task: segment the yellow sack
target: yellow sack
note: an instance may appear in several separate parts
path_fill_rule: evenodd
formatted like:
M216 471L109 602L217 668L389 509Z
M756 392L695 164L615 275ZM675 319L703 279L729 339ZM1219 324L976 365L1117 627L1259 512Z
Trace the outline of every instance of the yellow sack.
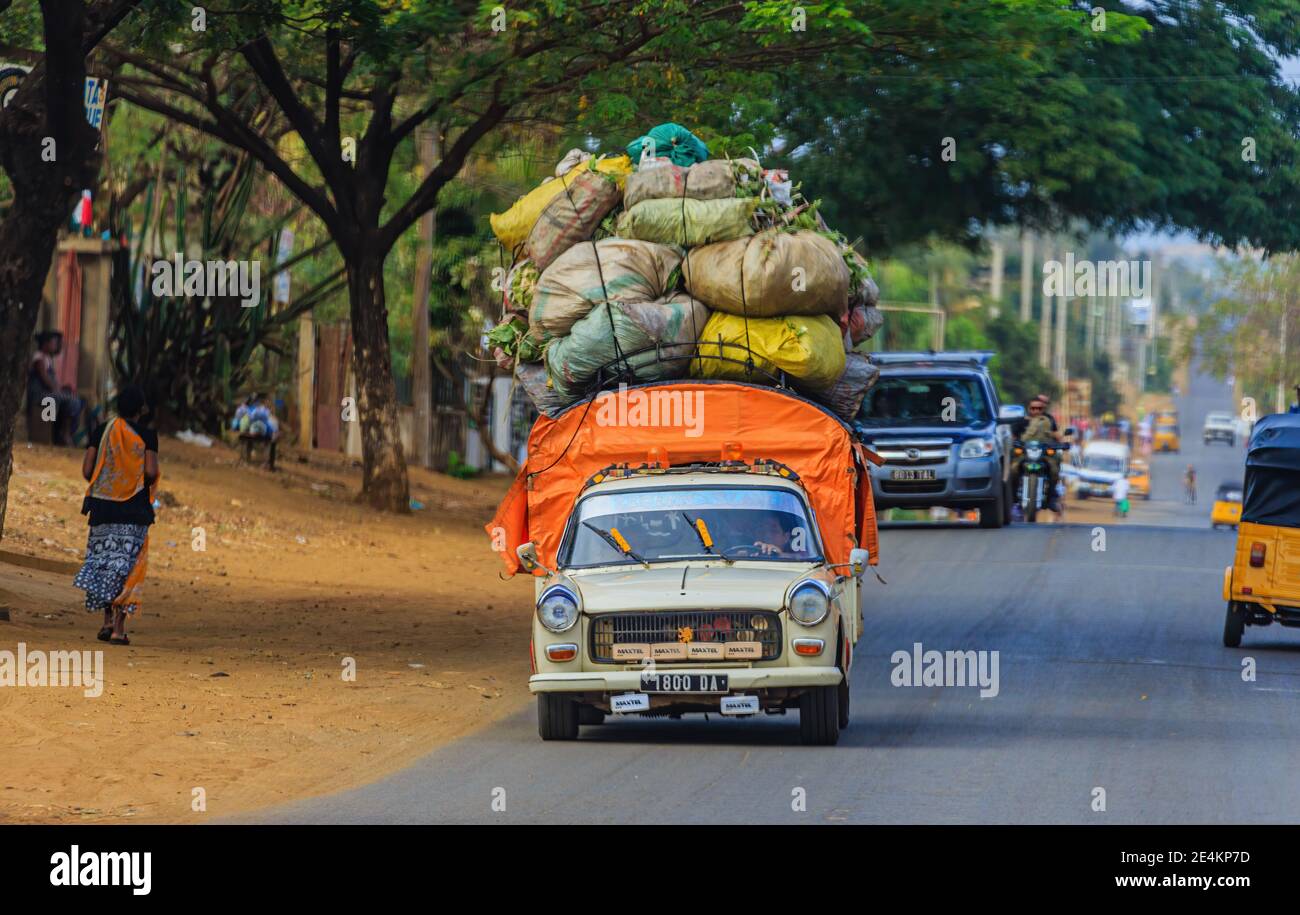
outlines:
M842 336L837 322L825 315L754 318L748 319L748 347L752 351L756 369L772 374L782 371L802 387L821 389L832 387L844 372L846 363ZM715 311L705 325L699 341L699 353L706 358L692 360L691 376L701 378L725 379L768 383L767 377L756 374L750 379L746 373L746 321L743 317ZM717 356L736 361L720 361Z
M615 176L621 191L626 177L633 170L629 156L623 155L589 161L557 178L549 179L517 200L505 213L489 215L492 230L502 245L513 254L527 239L533 227L549 203L588 168Z

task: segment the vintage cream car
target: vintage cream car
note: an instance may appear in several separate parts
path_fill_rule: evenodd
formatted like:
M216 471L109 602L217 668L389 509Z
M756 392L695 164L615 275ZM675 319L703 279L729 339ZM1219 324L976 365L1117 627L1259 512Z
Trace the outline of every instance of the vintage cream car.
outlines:
M688 470L613 474L587 489L577 502L561 542L559 567L537 579L530 689L538 695L539 730L543 739L573 739L582 724L599 724L607 713L679 716L690 711L732 715L783 714L797 708L804 743L833 745L849 720L849 680L854 646L863 628L860 581L868 560L867 550L854 550L846 566L828 565L812 512L801 486L778 471ZM537 568L535 549L530 542L517 549L524 568Z
M879 553L870 467L882 460L854 438L848 425L831 412L787 390L733 381L654 382L607 394L614 400L538 418L530 434L527 459L486 531L510 574L526 571L536 578L530 689L537 695L540 736L545 740L575 739L582 725L602 724L606 715L679 717L687 712L735 716L798 713L803 741L833 745L849 719L849 687L854 649L863 629L862 577ZM656 404L688 403L701 422L683 426L668 422L623 421Z

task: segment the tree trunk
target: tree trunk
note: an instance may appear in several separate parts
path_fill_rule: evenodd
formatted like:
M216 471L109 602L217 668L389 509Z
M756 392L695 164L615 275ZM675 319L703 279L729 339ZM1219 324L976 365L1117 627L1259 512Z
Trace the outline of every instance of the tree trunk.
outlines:
M414 458L419 465L428 468L430 464L430 450L432 399L432 382L429 343L429 305L433 241L436 227L435 209L431 209L421 217L412 299L413 321L412 376L414 416L413 429ZM439 154L436 128L431 126L416 131L416 138L421 164L426 175L434 168Z
M383 254L365 250L348 258L348 282L353 341L353 363L357 384L356 420L360 421L363 457L362 500L380 510L402 513L409 512L409 481L400 435L397 395L391 366L383 276Z
M86 19L81 0L43 0L41 5L46 37L46 59L26 78L0 118L0 161L14 189L14 201L0 227L0 538L3 534L16 417L25 397L27 363L34 350L34 336L43 288L60 229L82 187L92 187L98 164L95 133L83 115L84 53L80 47Z

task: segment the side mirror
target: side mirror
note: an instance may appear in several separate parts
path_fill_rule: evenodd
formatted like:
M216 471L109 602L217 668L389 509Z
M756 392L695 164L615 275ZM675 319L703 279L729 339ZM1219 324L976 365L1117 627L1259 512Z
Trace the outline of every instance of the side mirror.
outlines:
M534 543L530 541L519 545L516 549L516 555L522 567L529 572L533 572L542 567L541 566Z
M1025 418L1026 414L1026 409L1021 405L1002 405L999 410L998 419L998 424L1010 424Z
M1071 426L1067 426L1064 430L1064 435L1071 437L1077 436L1077 431L1075 427Z
M855 576L861 576L869 563L870 558L870 554L867 549L859 548L853 548L850 553L850 564L852 571Z

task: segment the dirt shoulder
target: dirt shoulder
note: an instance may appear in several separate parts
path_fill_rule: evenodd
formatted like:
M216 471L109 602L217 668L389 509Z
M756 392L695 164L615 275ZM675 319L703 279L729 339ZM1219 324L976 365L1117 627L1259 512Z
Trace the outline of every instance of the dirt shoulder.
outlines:
M396 770L437 746L526 705L531 584L524 578L504 582L481 528L508 484L502 479L463 481L413 470L413 496L426 507L408 517L385 516L354 504L360 471L343 461L317 458L308 466L285 454L276 473L234 465L234 453L219 445L209 450L163 439L161 489L170 496L151 532L149 573L142 612L130 625L133 645L115 648L95 640L99 617L82 609L82 593L70 584L86 541L79 451L17 446L2 550L19 556L0 562L0 608L8 608L10 621L0 621L0 651L104 651L102 695L91 698L75 687L0 687L0 729L6 736L0 792L0 822L188 821L232 814L362 783ZM192 550L192 529L202 527L207 550ZM196 789L203 789L207 811L194 811ZM348 658L355 660L355 681L343 679Z

